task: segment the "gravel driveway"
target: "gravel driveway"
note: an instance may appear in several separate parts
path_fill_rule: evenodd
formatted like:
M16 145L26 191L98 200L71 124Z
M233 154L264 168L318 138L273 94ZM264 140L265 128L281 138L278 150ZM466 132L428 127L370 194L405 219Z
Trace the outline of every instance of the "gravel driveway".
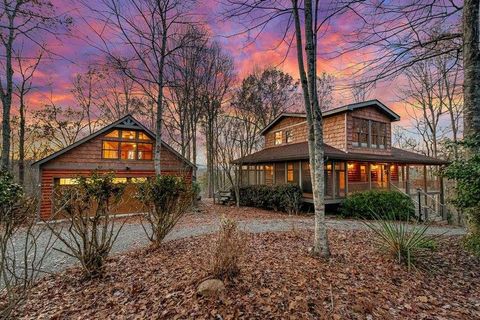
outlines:
M240 226L245 232L255 233L285 231L291 230L292 228L303 229L313 229L314 221L312 217L303 217L296 219L273 219L247 220L238 222ZM144 246L148 244L148 240L140 223L129 223L124 225L113 247L113 253L119 253ZM166 241L209 234L214 233L218 228L218 222L191 226L178 226L167 236ZM47 272L57 273L76 263L74 259L56 250L51 250L45 260L42 268ZM328 219L327 224L329 229L338 230L364 230L368 228L361 221L345 220L340 220ZM428 231L432 234L459 235L465 234L465 229L456 227L431 227ZM40 246L45 246L48 241L50 231L46 229L39 239ZM64 250L64 245L57 241L52 247ZM18 257L22 256L23 252L19 249Z

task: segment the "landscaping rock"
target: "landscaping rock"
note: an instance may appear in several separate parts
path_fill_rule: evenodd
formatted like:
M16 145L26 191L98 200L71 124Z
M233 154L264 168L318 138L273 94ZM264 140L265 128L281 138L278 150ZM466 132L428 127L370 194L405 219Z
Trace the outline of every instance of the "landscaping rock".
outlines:
M200 284L197 289L197 294L203 296L208 297L212 297L220 295L225 289L224 283L221 280L217 279L209 279L200 283Z

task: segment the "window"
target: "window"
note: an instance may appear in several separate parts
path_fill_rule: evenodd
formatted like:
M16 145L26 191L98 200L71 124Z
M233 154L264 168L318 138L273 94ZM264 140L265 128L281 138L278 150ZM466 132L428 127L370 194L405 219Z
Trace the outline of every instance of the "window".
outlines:
M118 138L119 136L120 131L118 130L114 130L112 131L106 135L105 136L105 137L114 138Z
M364 147L368 147L369 137L369 120L365 119L355 118L353 118L353 145L356 146Z
M289 130L285 132L286 138L286 143L290 143L293 142L293 132L290 130Z
M381 122L373 121L371 122L372 134L372 142L371 147L374 148L379 148L384 149L386 144L386 124Z
M62 178L58 179L58 184L61 185L74 185L78 184L78 179L74 178Z
M386 148L387 123L370 120L357 118L353 118L353 146L362 147L380 148L382 149Z
M264 167L265 166L261 165L257 167L257 178L258 184L265 184L265 174Z
M137 144L135 143L125 142L121 142L121 159L130 160L135 160L136 156L135 158Z
M102 157L105 159L118 159L119 146L119 142L113 141L103 141L102 146Z
M134 140L136 137L136 131L130 130L122 130L121 133L122 133L121 136L122 139Z
M274 143L275 145L279 145L282 144L282 131L279 131L274 133Z
M151 141L151 140L148 135L143 132L139 132L138 135L138 140Z
M123 184L127 183L127 179L126 177L122 178L116 178L118 177L112 179L112 183L117 184Z
M145 142L153 140L145 133L140 131L130 130L114 130L104 136L107 138L111 138L111 140L102 141L102 158L107 159L138 160L153 160L153 144Z
M130 179L131 183L137 184L140 183L144 183L148 180L147 179L146 177L133 177L131 178Z
M302 179L302 191L306 193L312 193L312 185L310 171L310 163L306 161L302 161L302 169L301 167L302 173L301 175Z
M256 167L254 166L249 166L248 176L249 178L249 185L253 185L257 184L256 177Z
M138 160L152 160L153 156L153 145L149 143L139 143L138 146Z

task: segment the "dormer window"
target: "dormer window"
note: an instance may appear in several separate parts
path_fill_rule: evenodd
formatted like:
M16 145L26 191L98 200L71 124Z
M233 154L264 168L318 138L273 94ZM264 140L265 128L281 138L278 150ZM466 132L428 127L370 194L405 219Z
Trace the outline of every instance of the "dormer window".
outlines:
M354 146L363 147L368 147L369 139L369 120L365 119L357 118L353 118L353 144Z
M286 143L289 143L293 142L293 132L290 130L289 130L285 132L286 139Z
M275 131L274 137L274 141L275 145L279 145L282 144L282 131L277 131L276 133Z
M109 139L102 141L102 158L105 159L139 160L153 160L153 144L147 142L152 140L148 135L143 132L132 130L113 130L104 136Z

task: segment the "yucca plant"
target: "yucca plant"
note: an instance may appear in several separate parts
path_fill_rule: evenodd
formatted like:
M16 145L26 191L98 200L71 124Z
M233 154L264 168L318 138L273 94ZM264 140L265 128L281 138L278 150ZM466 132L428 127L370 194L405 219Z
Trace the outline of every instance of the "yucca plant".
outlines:
M374 234L376 243L382 251L392 256L398 263L407 265L408 270L415 266L416 262L427 252L436 248L437 239L440 236L428 234L429 225L416 223L408 225L408 221L394 221L394 216L390 217L386 220L380 218L378 215L374 214L374 222L364 221L364 223Z

